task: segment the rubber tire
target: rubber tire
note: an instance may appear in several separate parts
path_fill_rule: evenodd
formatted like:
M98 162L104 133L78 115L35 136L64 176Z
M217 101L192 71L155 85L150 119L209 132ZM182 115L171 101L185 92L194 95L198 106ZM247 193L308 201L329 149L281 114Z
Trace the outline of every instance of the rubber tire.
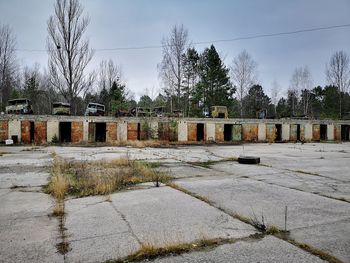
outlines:
M259 164L260 162L260 157L248 156L241 156L238 158L238 162L242 164Z

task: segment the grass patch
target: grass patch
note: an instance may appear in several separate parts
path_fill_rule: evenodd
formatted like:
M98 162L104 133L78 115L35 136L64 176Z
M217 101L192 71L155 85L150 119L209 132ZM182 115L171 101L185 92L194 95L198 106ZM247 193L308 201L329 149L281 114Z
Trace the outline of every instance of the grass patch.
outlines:
M67 194L79 197L94 195L107 195L119 190L124 189L133 185L145 182L154 182L157 186L161 183L165 183L169 182L171 177L165 172L157 170L160 165L159 163L151 163L140 161L129 160L128 158L121 158L108 161L69 161L56 156L53 161L51 171L51 176L50 181L45 190L46 192L51 194L58 200L63 200Z
M150 243L146 243L142 244L140 249L133 254L121 259L115 260L110 260L105 262L112 263L135 262L146 260L151 260L156 258L165 256L170 255L177 255L189 252L194 251L200 250L204 248L214 247L218 246L222 244L233 242L232 240L228 239L223 239L218 238L214 239L201 239L194 242L188 243L179 243L167 244L163 246L157 246Z

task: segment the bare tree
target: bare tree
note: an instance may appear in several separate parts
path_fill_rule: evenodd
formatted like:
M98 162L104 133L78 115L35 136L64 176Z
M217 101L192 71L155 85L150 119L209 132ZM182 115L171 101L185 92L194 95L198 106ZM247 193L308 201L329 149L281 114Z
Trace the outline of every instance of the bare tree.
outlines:
M247 51L244 50L233 60L230 71L233 84L236 86L237 92L237 97L240 102L240 111L241 119L243 116L243 99L247 93L248 89L254 84L256 83L257 79L257 64L252 58Z
M113 82L118 82L122 81L122 72L121 67L116 64L110 59L108 61L106 60L101 61L99 68L98 81L98 86L99 90L105 89L109 91L113 84Z
M49 66L50 80L52 84L63 96L66 100L72 104L73 111L77 114L77 107L76 103L79 95L86 93L91 86L94 78L92 72L88 77L84 74L87 66L93 56L93 52L89 47L89 41L84 39L83 36L89 23L89 17L83 16L83 8L78 0L57 0L54 6L55 14L48 19L48 34Z
M0 110L3 110L4 104L10 97L11 89L15 80L15 75L17 68L15 49L16 45L16 41L11 29L8 25L0 25Z
M334 85L338 88L339 96L339 117L342 118L342 94L348 90L350 86L350 62L349 57L347 53L343 51L338 51L333 54L330 60L328 65L326 65L326 73L327 81L330 85Z
M280 93L280 89L281 89L279 84L275 79L272 84L271 93L271 101L274 106L274 113L276 116L276 109L279 98Z
M300 67L295 69L292 76L290 83L290 89L291 95L292 93L296 99L300 93L302 95L301 99L303 114L306 115L310 112L310 103L311 95L310 91L312 88L313 81L312 80L311 74L307 66L303 66L305 67ZM294 116L295 112L296 104L294 98L292 101L292 112Z
M178 26L174 26L171 31L169 38L163 38L162 42L163 50L163 57L162 61L158 66L159 75L163 83L165 92L171 99L171 110L173 110L172 96L176 96L177 102L177 107L180 107L181 102L180 104L182 85L182 81L184 73L182 59L184 54L188 47L188 32L183 25Z

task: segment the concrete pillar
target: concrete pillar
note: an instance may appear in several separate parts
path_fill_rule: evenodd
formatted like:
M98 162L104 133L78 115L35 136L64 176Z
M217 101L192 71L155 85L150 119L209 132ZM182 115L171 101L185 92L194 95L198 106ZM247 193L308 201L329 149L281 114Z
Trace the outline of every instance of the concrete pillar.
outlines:
M152 136L151 140L152 139L158 139L158 121L151 121L150 125Z
M8 137L11 138L13 136L17 136L18 138L18 142L21 142L21 122L18 120L9 120L8 123Z
M188 131L187 122L183 121L179 121L178 124L178 141L187 141L188 139Z
M118 129L118 141L127 141L127 122L125 121L121 121L123 122L118 122L117 131Z
M258 126L258 141L266 141L266 124L264 123L259 123Z
M306 123L305 126L305 136L304 134L305 141L312 141L313 137L313 125L309 123Z
M328 126L327 124L327 140L332 141L334 140L334 126L333 124L329 124Z
M57 139L59 139L59 121L55 120L48 120L47 123L47 142L52 142L52 138L56 135Z
M84 120L83 123L83 142L88 142L89 138L88 139L89 131L89 122L88 120Z
M206 123L206 141L215 141L215 123L208 123L210 122Z
M289 141L290 139L290 124L282 124L282 141Z

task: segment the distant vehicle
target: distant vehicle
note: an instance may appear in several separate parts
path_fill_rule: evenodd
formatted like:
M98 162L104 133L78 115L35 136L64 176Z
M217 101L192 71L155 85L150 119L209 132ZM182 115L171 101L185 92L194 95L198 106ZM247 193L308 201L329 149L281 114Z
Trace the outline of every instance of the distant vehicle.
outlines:
M105 112L105 106L101 104L97 103L90 102L87 106L85 113L85 116L104 116Z
M32 104L30 100L25 98L20 98L18 99L9 100L8 102L8 106L6 106L6 113L9 114L33 114L33 111L31 106Z
M69 103L61 102L54 102L52 105L52 114L55 115L70 115L71 113L71 107Z
M223 118L227 119L228 118L228 114L227 107L225 106L213 106L209 109L211 109L211 117L214 118Z

